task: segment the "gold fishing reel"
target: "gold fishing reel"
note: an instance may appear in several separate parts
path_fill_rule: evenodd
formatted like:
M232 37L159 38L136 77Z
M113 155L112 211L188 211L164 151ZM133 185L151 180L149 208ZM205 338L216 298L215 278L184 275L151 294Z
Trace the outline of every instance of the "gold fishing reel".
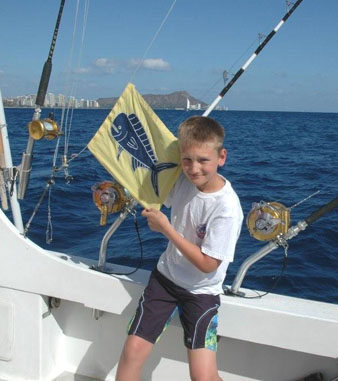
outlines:
M261 201L258 203L254 203L249 213L248 213L246 221L249 232L255 239L263 241L269 241L274 239L280 235L285 235L288 231L290 223L290 210L282 204L278 202L267 202Z
M35 140L41 140L43 137L47 140L52 140L61 135L61 133L58 125L56 121L52 119L48 118L44 119L36 120L34 120L28 124L28 129L30 137Z
M96 205L101 212L100 225L102 226L106 225L108 216L110 214L118 212L124 209L127 203L131 200L131 196L128 191L119 184L115 182L109 181L103 181L105 182L98 183L92 186L91 189L93 192L93 200Z

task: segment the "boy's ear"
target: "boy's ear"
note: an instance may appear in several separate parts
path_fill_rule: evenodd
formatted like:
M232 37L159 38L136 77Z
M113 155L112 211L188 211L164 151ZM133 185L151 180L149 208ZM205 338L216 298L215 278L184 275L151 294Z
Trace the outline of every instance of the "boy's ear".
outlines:
M219 154L219 166L223 166L225 164L227 157L227 150L224 148L222 148Z

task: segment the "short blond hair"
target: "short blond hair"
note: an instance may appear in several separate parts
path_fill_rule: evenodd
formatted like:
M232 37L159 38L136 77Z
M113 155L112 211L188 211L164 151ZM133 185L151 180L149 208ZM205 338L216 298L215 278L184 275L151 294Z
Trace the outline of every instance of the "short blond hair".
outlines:
M180 124L178 131L178 139L180 148L187 147L191 145L196 143L201 144L211 142L215 144L215 148L219 153L223 146L225 135L225 130L223 126L219 123L213 119L209 117L199 116L194 116L189 118Z

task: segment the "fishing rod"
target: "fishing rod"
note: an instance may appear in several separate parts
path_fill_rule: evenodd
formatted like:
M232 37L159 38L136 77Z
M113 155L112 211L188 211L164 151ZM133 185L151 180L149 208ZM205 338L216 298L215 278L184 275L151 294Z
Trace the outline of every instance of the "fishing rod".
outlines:
M255 238L262 241L271 241L245 260L240 267L230 289L224 290L228 295L243 296L244 294L239 290L247 272L252 265L279 247L283 247L286 254L288 247L287 241L295 237L309 226L334 209L338 207L338 196L328 203L319 208L306 218L300 221L295 225L289 227L290 218L289 214L289 210L279 203L274 202L270 203L261 202L254 205L247 218L247 224L251 235Z
M239 70L237 72L232 79L223 89L220 93L203 114L203 116L208 116L211 112L218 104L229 90L244 72L252 62L263 49L272 38L291 15L300 4L304 0L297 0L294 4L292 8L287 12L281 20L276 26L266 37L263 42L259 44L258 48L255 51Z
M60 24L64 6L66 0L61 0L60 6L56 23L49 52L48 57L44 65L40 80L38 91L35 104L36 105L32 121L29 126L30 135L27 143L26 152L23 153L20 169L18 196L19 199L24 199L29 180L30 174L32 167L32 154L35 141L45 137L50 140L59 135L58 127L55 121L51 119L40 120L41 108L44 104L52 68L52 60Z

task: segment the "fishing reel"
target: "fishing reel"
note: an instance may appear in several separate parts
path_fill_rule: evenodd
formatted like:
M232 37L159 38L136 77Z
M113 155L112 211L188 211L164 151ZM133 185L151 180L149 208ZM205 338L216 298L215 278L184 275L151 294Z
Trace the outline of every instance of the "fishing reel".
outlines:
M52 140L61 135L62 134L56 121L50 118L35 120L34 120L28 124L28 129L30 137L35 140L41 140L43 137L47 140Z
M251 236L258 240L265 241L273 240L280 235L285 235L288 231L290 223L290 209L278 202L267 202L261 201L258 203L254 203L250 211L247 216L246 223Z
M107 220L108 214L116 213L124 209L126 205L130 202L131 198L132 198L128 191L119 184L115 182L109 181L103 181L105 182L95 184L90 188L93 192L93 200L96 205L101 212L100 225L103 226L107 224Z

